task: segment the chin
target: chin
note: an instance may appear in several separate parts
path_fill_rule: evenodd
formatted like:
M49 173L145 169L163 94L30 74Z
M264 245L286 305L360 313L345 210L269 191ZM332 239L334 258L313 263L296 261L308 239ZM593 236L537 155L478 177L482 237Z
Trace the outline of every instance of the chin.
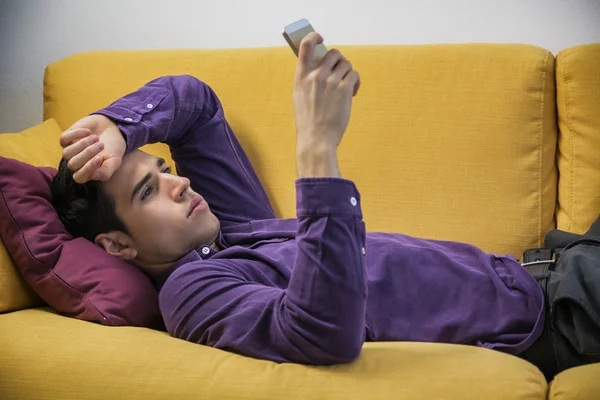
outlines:
M217 217L213 215L213 216L215 223L214 233L215 235L215 239L217 238L220 230L220 222Z
M211 245L217 240L219 233L220 228L220 224L217 219L216 225L211 230L207 232L206 226L194 239L192 245L192 249L196 249L203 245Z

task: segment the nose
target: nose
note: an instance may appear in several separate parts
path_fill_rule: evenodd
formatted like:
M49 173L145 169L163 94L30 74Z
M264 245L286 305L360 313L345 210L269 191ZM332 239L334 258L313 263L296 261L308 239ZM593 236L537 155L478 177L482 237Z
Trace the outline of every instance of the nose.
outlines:
M190 180L187 178L174 175L168 175L168 178L172 179L171 195L174 201L180 201L184 196L185 192L189 189L190 185Z

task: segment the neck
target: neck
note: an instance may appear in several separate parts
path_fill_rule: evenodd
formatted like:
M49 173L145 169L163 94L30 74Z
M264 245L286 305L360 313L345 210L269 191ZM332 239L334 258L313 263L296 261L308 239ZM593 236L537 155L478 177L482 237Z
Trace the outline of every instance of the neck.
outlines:
M141 260L135 260L135 263L141 270L152 278L155 279L161 275L165 271L172 266L176 262L154 263L148 263Z

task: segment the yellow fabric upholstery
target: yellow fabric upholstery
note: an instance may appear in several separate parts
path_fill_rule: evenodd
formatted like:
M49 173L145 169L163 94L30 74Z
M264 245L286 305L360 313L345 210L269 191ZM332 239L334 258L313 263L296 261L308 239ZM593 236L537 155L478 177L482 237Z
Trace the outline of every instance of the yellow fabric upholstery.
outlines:
M0 156L22 160L37 166L58 166L56 160L60 159L61 149L58 143L58 138L62 130L54 119L50 119L40 124L16 134L0 134ZM0 238L0 313L12 311L39 306L45 303L31 290L15 267Z
M362 88L356 99L350 125L340 149L340 163L343 175L356 182L363 198L363 209L368 230L401 232L416 236L470 242L488 251L521 255L524 249L539 245L546 231L554 227L556 184L555 154L556 138L554 59L548 51L536 47L520 45L433 45L429 46L373 46L341 48L362 76ZM54 117L64 127L156 77L169 74L191 74L209 83L221 98L226 115L257 171L277 214L282 217L295 217L295 130L291 97L296 57L284 47L260 49L137 51L117 52L95 52L75 55L50 65L45 74L45 118Z
M1 239L0 242L0 313L15 311L44 305L44 303L33 291L25 281L15 267Z
M579 233L585 232L592 222L597 220L600 210L600 43L571 48L561 51L556 57L557 99L559 127L561 133L558 144L558 165L560 172L558 191L557 224L558 229Z
M59 137L62 132L61 127L54 118L49 118L44 122L23 131L17 134L0 134L0 156L20 160L36 166L49 166L57 169L62 153L62 150L59 144Z
M600 368L600 364L593 364L567 370L556 376L550 386L548 399L553 400L569 400L573 399L582 400L596 400L600 399Z
M487 399L545 399L547 386L542 375L535 367L519 358L501 353L474 347L425 343L367 343L359 360L352 364L329 367L310 367L291 364L279 364L245 357L171 338L165 333L141 328L107 327L59 316L41 308L0 315L0 326L12 329L0 329L0 399L48 398L59 399L221 399L366 399Z

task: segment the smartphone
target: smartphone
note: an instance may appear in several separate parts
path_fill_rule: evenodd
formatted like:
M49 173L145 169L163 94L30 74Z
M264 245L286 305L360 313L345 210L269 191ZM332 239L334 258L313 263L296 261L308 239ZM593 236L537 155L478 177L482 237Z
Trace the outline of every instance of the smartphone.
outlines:
M307 19L301 19L284 27L282 34L293 51L298 57L300 43L305 36L314 31L312 26ZM316 45L314 52L314 59L318 61L326 55L327 50L323 43Z

